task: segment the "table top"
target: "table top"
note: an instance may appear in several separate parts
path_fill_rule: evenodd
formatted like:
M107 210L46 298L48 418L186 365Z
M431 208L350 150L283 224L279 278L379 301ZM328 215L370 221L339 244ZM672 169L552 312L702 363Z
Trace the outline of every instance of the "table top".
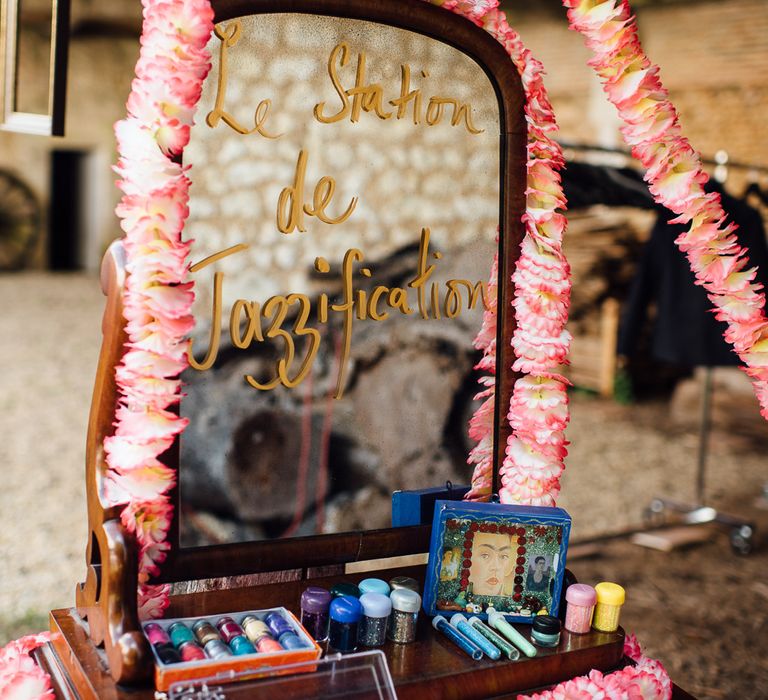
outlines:
M399 698L426 700L430 698L470 700L505 696L511 692L550 685L597 668L608 672L622 663L624 632L620 629L614 633L591 632L580 636L563 631L560 645L554 649L538 648L537 656L531 659L521 656L519 661L481 659L475 662L451 642L432 628L428 617L422 613L419 617L416 642L409 644L398 644L388 640L383 649ZM355 581L373 575L386 579L396 575L409 575L424 583L424 566L385 570L355 575L344 575L182 595L172 597L166 617L188 617L266 608L282 605L298 614L300 593L310 584L329 587L340 581ZM111 680L103 656L88 639L86 625L71 608L51 612L53 645L64 675L82 698L98 698L102 700L148 700L154 696L150 685L130 690L116 686ZM518 625L518 629L529 639L530 626Z

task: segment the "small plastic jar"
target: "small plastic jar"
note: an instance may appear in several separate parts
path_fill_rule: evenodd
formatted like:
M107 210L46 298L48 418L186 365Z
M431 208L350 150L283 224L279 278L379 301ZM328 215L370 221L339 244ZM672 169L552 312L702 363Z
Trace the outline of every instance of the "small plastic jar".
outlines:
M332 598L335 598L343 596L349 596L359 598L360 594L359 588L354 584L346 582L340 582L333 586L330 591Z
M248 615L242 619L242 626L247 637L259 652L263 653L282 650L283 648L278 641L274 639L266 623L252 615Z
M179 648L179 652L181 656L182 661L204 660L206 657L202 648L194 641L188 641L182 643Z
M377 593L382 595L389 596L390 592L390 587L388 583L381 579L375 578L368 578L358 583L358 587L361 596L367 593Z
M538 615L533 618L531 637L535 644L542 647L557 647L560 641L561 623L557 617L546 615Z
M243 628L231 617L226 616L219 619L216 624L218 630L224 642L228 644L236 637L245 635Z
M273 635L279 642L284 649L292 650L293 649L305 648L306 644L299 638L294 629L286 619L276 611L268 614L265 619L266 623Z
M398 643L410 643L415 641L418 615L421 604L421 598L419 594L407 589L399 589L392 592L390 596L392 607L392 611L389 623L388 635L391 640Z
M589 632L592 624L592 617L596 600L596 592L593 587L585 584L572 584L566 591L565 597L567 602L564 626L567 631L578 634L583 634Z
M220 636L218 632L209 620L200 620L194 624L192 628L199 644L205 648L207 643L214 640L220 640Z
M620 585L609 582L602 582L595 585L596 597L596 603L592 625L595 630L606 632L614 632L618 629L621 606L625 603L625 591Z
M213 659L220 659L232 656L232 652L228 646L220 639L212 639L204 646L204 650L207 657Z
M309 587L302 593L300 602L301 612L301 623L313 638L320 643L328 638L329 620L329 608L332 598L329 591L320 587Z
M238 656L256 653L254 645L243 635L238 635L229 642L229 646L234 656Z
M389 585L392 591L402 589L406 589L411 590L417 593L420 593L420 585L416 579L406 576L397 576L389 580Z
M149 623L144 628L144 632L151 645L166 644L172 642L167 632L157 623Z
M154 648L159 658L163 664L172 664L181 662L182 658L179 652L171 642L159 643L154 645Z
M359 643L366 647L376 647L384 645L386 638L387 626L392 607L391 599L387 595L373 592L362 594L359 600L363 609L363 614L359 631Z
M358 598L351 596L340 596L331 602L329 613L330 620L329 625L329 649L345 653L352 652L356 650L359 631L359 624L363 613L363 609Z
M186 642L190 642L195 641L195 636L192 630L183 623L177 622L171 625L168 630L171 642L178 648Z

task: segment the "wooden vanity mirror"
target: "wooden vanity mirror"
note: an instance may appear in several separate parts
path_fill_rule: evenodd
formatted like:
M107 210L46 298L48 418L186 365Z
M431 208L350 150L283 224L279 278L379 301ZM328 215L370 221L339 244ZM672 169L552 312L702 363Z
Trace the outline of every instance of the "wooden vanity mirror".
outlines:
M343 490L351 472L367 470L380 495L399 488L425 488L471 477L471 467L448 459L455 430L434 429L430 422L467 424L470 402L456 410L454 394L478 391L469 353L450 348L437 368L418 358L425 348L443 349L459 333L469 348L483 316L477 282L487 283L497 237L499 253L497 367L512 367L512 270L523 234L526 140L523 91L519 75L503 47L473 22L419 0L212 0L218 29L209 44L214 60L183 162L191 165L192 193L186 236L195 239L191 262L198 300L192 361L181 411L192 424L162 460L180 468L170 553L156 582L175 582L294 570L293 579L317 576L317 568L428 551L429 525L389 529L382 520L350 519L328 525L328 509L354 497ZM88 577L78 590L78 611L88 619L91 640L105 645L113 679L131 683L145 676L150 659L137 621L135 545L120 524L118 509L104 509L99 498L104 462L102 443L115 421L114 371L124 344L121 295L124 273L119 242L106 255L102 282L108 296L104 335L88 436L89 530ZM289 504L259 524L261 539L235 532L222 544L187 546L188 519L208 501L212 512L256 518L264 509ZM509 431L505 416L515 375L505 370L496 380L495 481ZM406 467L410 458L424 466L430 457L411 448L429 428L434 435L435 470L415 479ZM427 414L420 403L441 396L442 405ZM392 435L382 428L377 412L391 414ZM217 460L214 478L200 466L205 459ZM343 450L365 454L338 466ZM364 371L390 362L393 374ZM352 424L365 437L350 448ZM281 457L271 462L262 440ZM456 313L457 295L463 296L464 313ZM356 306L341 309L353 291ZM466 307L473 293L476 307L467 315ZM434 278L421 274L434 264ZM399 449L398 463L386 460ZM418 382L432 378L429 391Z

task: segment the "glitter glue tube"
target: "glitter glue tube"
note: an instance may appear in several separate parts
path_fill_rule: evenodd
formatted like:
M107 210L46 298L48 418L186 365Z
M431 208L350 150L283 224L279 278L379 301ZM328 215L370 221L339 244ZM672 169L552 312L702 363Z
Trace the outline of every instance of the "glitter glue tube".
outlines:
M469 618L468 622L472 627L501 650L502 653L510 660L515 661L520 658L520 651L506 639L489 627L477 617L474 616Z
M362 646L369 647L378 647L384 645L386 640L387 623L391 613L392 603L388 595L376 593L364 593L359 599L363 609L363 614L359 631L359 641Z
M320 587L313 586L305 589L301 596L301 624L316 641L321 642L327 639L329 626L329 608L332 597L329 591Z
M476 644L491 660L498 660L501 655L500 649L492 643L476 630L470 626L465 616L460 613L455 613L450 620L450 624Z
M358 583L358 588L361 596L366 593L378 593L384 595L389 596L390 592L390 587L388 583L381 579L375 578L367 578Z
M436 615L432 621L433 627L449 639L475 660L480 660L483 655L482 649L469 639L452 627L442 615Z
M263 653L283 650L283 648L272 636L265 622L251 615L248 615L242 619L242 626L247 637L259 652Z
M573 584L566 589L565 598L567 603L564 624L565 629L572 633L582 634L590 632L593 612L597 597L595 589L591 586L584 584Z
M489 625L503 635L527 656L531 658L536 656L537 652L536 648L511 625L506 620L504 616L490 606L487 610Z
M614 632L618 629L619 622L620 610L625 601L625 592L624 588L617 584L608 582L602 582L595 585L596 597L596 605L593 618L592 625L596 630L606 632Z
M166 644L172 642L167 632L157 623L149 623L144 628L144 632L151 645Z

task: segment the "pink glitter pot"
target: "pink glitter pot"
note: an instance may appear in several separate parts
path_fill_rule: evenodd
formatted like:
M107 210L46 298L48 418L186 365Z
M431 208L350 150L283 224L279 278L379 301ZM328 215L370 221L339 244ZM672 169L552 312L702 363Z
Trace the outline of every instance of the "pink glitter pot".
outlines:
M171 641L167 632L157 623L152 623L145 625L144 630L146 636L152 645L170 643Z
M596 602L596 592L593 587L585 584L573 584L566 589L566 598L567 606L564 626L567 631L578 634L582 634L590 632L593 613Z

